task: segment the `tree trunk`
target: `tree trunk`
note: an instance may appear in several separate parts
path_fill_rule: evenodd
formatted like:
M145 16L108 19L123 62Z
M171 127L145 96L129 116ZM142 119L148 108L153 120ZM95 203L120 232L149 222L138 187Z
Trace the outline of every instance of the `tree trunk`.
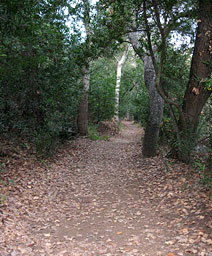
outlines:
M159 132L161 120L163 115L164 101L160 95L159 94L156 88L156 74L152 60L151 56L144 56L141 54L138 37L138 33L136 32L132 32L129 34L129 38L134 50L143 61L144 65L144 75L145 83L147 87L149 92L150 102L150 113L146 127L144 139L142 152L143 156L148 157L152 157L156 155L157 144L158 142Z
M89 64L86 66L84 66L83 71L84 75L83 76L83 91L81 97L81 98L78 115L78 132L79 134L84 136L85 135L88 133L88 100L89 96L90 78L90 73Z
M90 59L91 58L87 57L83 69L83 79L82 77L83 88L81 98L78 115L78 123L77 121L78 129L78 133L81 135L86 135L88 132L88 101L89 97L90 79ZM86 40L85 45L86 49L85 52L89 53L90 48L91 44L91 37L92 33L90 25L90 4L89 0L83 0L84 10L84 23L86 35Z
M145 133L142 152L144 157L152 157L156 155L157 151L157 146L159 134L160 126L163 114L164 102L162 98L159 94L156 88L156 75L151 56L146 56L143 58L144 66L144 75L145 83L147 87L149 92L150 102L150 112L145 131Z
M197 135L196 134L197 129L201 112L203 107L210 95L212 91L206 88L206 80L211 77L212 71L212 6L212 1L200 0L199 3L199 13L198 26L197 30L195 43L191 66L190 75L189 81L187 87L184 97L183 104L182 108L183 116L179 121L179 128L181 136L181 141L178 147L178 158L186 162L189 162L191 153L195 145Z
M128 53L128 47L129 49L128 45L127 45L125 50L123 54L121 59L118 61L117 66L117 76L116 80L115 95L115 113L114 118L115 116L116 121L119 121L119 103L120 87L122 71L122 67L126 60Z
M131 117L129 107L127 110L126 117L127 121L132 121L132 118Z

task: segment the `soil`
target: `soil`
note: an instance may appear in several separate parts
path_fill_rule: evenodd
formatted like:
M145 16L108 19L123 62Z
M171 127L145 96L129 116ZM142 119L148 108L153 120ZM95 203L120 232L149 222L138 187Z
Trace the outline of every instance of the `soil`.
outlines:
M185 256L189 255L206 256L212 256L212 203L205 187L200 184L199 176L187 165L169 160L159 155L153 158L143 158L141 154L141 139L143 132L141 128L131 122L123 122L125 127L119 134L105 141L92 141L87 138L80 138L74 141L70 141L62 148L58 152L50 162L35 163L27 158L17 163L6 174L2 174L0 217L0 256L117 256L121 255L130 256Z

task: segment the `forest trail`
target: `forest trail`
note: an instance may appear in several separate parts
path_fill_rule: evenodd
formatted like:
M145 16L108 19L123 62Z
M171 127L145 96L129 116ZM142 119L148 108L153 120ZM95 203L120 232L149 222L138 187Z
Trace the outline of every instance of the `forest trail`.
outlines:
M0 256L117 256L121 255L130 256L185 256L189 255L212 256L211 217L211 203L204 191L200 191L201 187L188 177L190 173L186 165L168 161L158 156L150 159L144 159L141 154L141 143L142 129L130 122L124 122L125 127L120 134L107 141L94 141L84 138L69 142L65 149L57 154L57 160L45 167L37 167L24 173L17 183L18 191L12 190L8 196L8 202L5 208L0 208L3 220L0 227L3 231L0 235Z

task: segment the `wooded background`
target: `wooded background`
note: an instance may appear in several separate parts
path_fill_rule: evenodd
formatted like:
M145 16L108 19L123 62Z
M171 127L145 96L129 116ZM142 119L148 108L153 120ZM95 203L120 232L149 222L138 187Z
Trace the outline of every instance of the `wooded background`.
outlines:
M20 1L2 0L0 4L0 135L8 140L15 139L27 147L28 143L33 144L38 155L45 155L61 142L78 135L87 135L89 124L97 125L101 121L110 120L114 117L118 120L126 118L140 123L145 129L145 133L142 150L144 156L149 157L156 155L160 143L168 145L169 155L188 163L197 152L203 152L211 167L212 133L212 108L211 104L212 80L212 0L191 1L129 0L100 0L95 4L87 0L78 1L52 0L26 0ZM117 67L125 53L125 59L117 76Z

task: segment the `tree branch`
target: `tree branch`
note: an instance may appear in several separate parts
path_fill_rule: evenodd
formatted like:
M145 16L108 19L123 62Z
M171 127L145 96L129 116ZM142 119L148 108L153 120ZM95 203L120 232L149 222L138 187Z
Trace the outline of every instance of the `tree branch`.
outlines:
M150 53L152 59L153 65L156 73L157 75L157 68L156 61L152 45L151 40L151 35L149 26L146 12L146 0L144 0L143 4L144 16L145 23L146 29L147 38L149 47Z

